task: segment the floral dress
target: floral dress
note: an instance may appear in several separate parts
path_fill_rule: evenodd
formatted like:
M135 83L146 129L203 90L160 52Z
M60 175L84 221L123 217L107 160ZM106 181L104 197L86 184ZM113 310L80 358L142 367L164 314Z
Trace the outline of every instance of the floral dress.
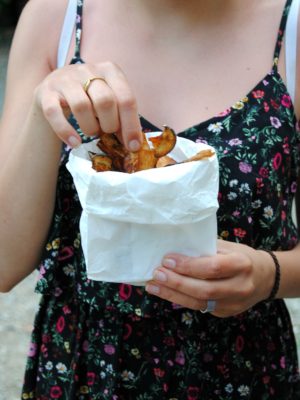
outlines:
M37 288L42 297L35 321L26 369L22 399L101 400L288 400L300 399L300 383L296 347L290 317L283 300L264 301L236 316L223 319L181 307L147 294L143 287L98 282L87 279L79 232L81 208L71 176L66 168L70 148L64 147L57 185L56 205L48 240L39 269L40 273ZM220 167L220 185L218 219L219 237L254 247L275 250L291 250L298 242L297 230L292 220L291 212L299 166L299 136L292 101L276 67L291 0L285 6L275 50L273 69L242 99L221 114L181 132L179 136L212 145L217 151ZM78 1L76 52L73 62L80 62L80 46L82 1ZM141 117L143 129L150 131L158 129Z

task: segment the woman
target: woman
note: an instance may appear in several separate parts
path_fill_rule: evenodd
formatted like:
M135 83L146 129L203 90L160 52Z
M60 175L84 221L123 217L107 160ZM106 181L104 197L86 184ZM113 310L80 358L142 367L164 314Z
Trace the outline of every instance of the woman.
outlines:
M57 399L296 399L300 394L297 355L290 318L282 298L300 296L300 280L298 235L291 214L299 168L299 134L296 129L296 120L300 113L300 90L291 84L290 57L284 62L285 51L296 50L296 40L289 41L287 50L282 45L288 17L295 38L298 1L213 1L135 0L91 1L31 0L25 9L18 25L10 54L5 105L1 125L0 148L2 161L0 206L2 213L0 233L1 253L1 291L9 290L39 265L40 274L37 289L43 296L33 331L22 398ZM218 255L192 258L179 254L167 254L146 288L89 281L86 277L78 224L81 210L71 177L65 167L70 149L102 132L118 132L127 148L134 151L140 147L141 130L158 130L165 122L182 137L207 142L216 148L220 165L220 194Z

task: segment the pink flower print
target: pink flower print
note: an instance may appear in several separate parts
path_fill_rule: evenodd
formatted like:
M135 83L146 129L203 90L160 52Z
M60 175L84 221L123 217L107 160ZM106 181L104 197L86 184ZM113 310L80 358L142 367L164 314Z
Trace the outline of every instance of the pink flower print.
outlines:
M264 109L264 111L267 112L271 109L270 108L267 102L266 101L263 103Z
M119 295L122 300L126 300L129 299L132 293L132 286L128 284L120 284L119 287Z
M74 252L73 248L69 246L70 247L64 247L64 248L60 250L58 260L60 261L65 260L72 257L74 253Z
M208 144L207 140L204 139L200 137L199 136L196 140L196 143L199 143Z
M284 154L290 154L290 148L289 144L286 139L287 138L285 138L283 146L283 150Z
M277 117L272 117L271 115L270 119L271 125L277 129L282 125L280 121Z
M32 342L31 341L27 355L30 357L34 357L36 354L37 348L37 344Z
M68 305L66 305L63 307L63 311L65 315L72 313L71 312L71 311Z
M219 113L218 116L223 117L224 116L228 116L226 115L230 114L231 110L232 109L228 108L227 109Z
M53 399L59 399L62 395L63 394L62 389L58 386L52 386L50 390L50 397Z
M127 324L125 324L124 328L125 328L124 330L123 339L126 340L130 337L132 332L132 328L131 325Z
M286 367L285 357L283 355L280 359L280 364L281 368L285 369Z
M60 316L56 324L56 328L57 332L61 333L64 330L65 326L65 320L63 316Z
M50 343L51 341L51 335L47 334L43 334L42 337L42 343Z
M252 170L252 166L249 164L245 162L240 162L239 164L239 168L241 172L246 173L250 173Z
M104 350L106 354L113 355L115 352L115 347L113 345L109 344L105 344L104 346Z
M185 363L185 357L183 351L177 351L176 353L175 362L180 365L184 365Z
M164 377L165 373L165 371L159 368L154 368L153 371L155 376L156 376L160 378Z
M280 106L275 100L271 99L271 104L273 108L277 110Z
M96 375L95 374L94 372L87 372L87 384L88 386L92 386L94 384Z
M247 232L241 228L234 228L234 236L238 237L242 239L244 238Z
M263 167L262 166L259 170L259 175L263 177L263 178L267 178L269 175L269 170L267 168Z
M235 345L237 353L239 353L243 350L244 346L244 340L243 336L239 335L236 339L236 347Z
M234 146L242 144L242 142L239 138L236 138L232 139L228 142L230 146Z
M284 221L286 220L286 213L283 209L281 212L281 220Z
M262 189L264 186L262 178L256 178L256 183L257 189Z
M278 170L281 164L282 160L282 155L280 153L276 153L276 154L273 159L273 168L276 170Z
M297 184L294 180L294 182L292 182L291 187L291 193L296 193L297 188Z
M263 97L264 97L265 93L263 90L255 90L257 91L253 91L252 94L254 98L259 99Z
M292 104L291 97L288 95L286 94L282 96L281 100L281 104L285 107L290 108Z
M41 351L45 357L48 357L48 349L46 345L44 344L42 344L40 348L41 350Z

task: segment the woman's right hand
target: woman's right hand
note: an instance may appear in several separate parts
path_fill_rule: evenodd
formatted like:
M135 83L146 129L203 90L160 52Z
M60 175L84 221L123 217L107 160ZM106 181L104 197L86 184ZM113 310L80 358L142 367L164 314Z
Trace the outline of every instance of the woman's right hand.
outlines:
M135 97L122 70L116 65L110 62L94 64L73 64L53 71L37 86L35 93L35 98L45 117L56 134L62 141L72 147L76 147L81 143L81 139L77 132L70 124L67 119L71 111L77 121L83 133L88 136L98 136L104 133L111 133L116 132L128 150L137 151L141 145L142 137L140 124ZM88 79L99 78L101 79L93 79L85 90L84 85Z

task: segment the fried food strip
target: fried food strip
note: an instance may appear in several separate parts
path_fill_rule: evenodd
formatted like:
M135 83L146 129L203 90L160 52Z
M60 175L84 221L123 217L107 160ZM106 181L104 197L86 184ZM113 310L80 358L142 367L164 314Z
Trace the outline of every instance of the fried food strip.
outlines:
M176 143L177 138L173 130L166 126L165 126L163 131L161 135L159 136L149 138L153 146L151 149L144 133L143 134L143 143L141 149L137 152L132 153L128 153L125 157L124 162L124 168L125 172L130 173L153 168L157 167L157 163L159 158L166 156L174 147Z
M200 151L193 156L181 162L183 162L184 163L193 161L197 161L201 160L206 159L214 155L216 153L209 149L205 149Z
M167 156L165 156L158 158L156 165L156 168L158 168L173 165L177 163L174 159L169 156L165 155Z
M92 162L92 168L98 172L111 171L113 168L112 164L112 160L109 156L96 154L91 152L89 152L90 157Z
M149 139L153 145L156 157L159 158L164 156L171 152L175 146L177 138L175 133L172 129L165 125L162 134L159 136L154 137L150 137Z
M123 167L125 172L131 173L152 168L156 168L155 167L157 160L154 150L150 148L148 142L144 133L143 134L143 142L141 147L139 151L135 152L130 152L125 156L124 161Z
M90 152L93 168L98 171L104 171L113 170L121 172L133 173L139 171L154 168L158 168L173 165L178 163L167 154L175 147L177 138L173 130L167 126L165 126L161 135L149 138L149 141L153 144L151 149L144 133L143 134L143 142L139 151L135 152L128 152L115 134L108 133L101 136L96 145L107 155L98 155ZM215 154L212 150L206 149L199 152L193 156L181 162L182 163L207 159Z
M101 150L112 159L113 166L116 171L124 172L123 161L128 152L123 145L119 140L115 134L107 133L102 135L100 139L97 143L98 148Z

